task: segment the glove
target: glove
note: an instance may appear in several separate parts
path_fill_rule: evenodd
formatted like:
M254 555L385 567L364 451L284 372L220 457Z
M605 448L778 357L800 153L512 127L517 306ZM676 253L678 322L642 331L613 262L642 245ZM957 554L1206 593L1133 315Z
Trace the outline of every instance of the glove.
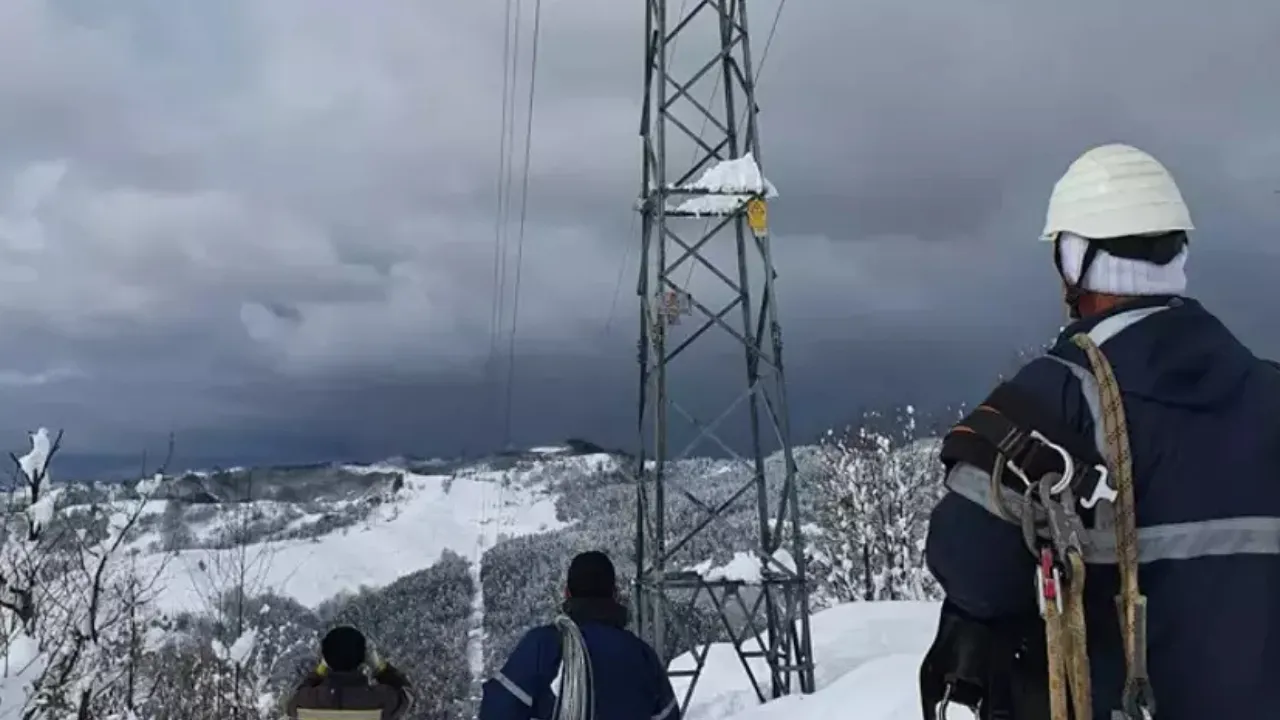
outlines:
M364 663L371 673L377 673L386 663L382 661L381 657L377 651L376 646L371 640L367 640Z
M944 603L937 635L922 664L919 676L923 715L926 720L940 720L945 717L945 706L951 704L963 705L975 711L991 699L991 670L992 632L990 628L965 616L948 603Z
M375 645L372 641L368 641L366 646L365 663L372 673L372 677L375 682L397 688L405 688L409 686L408 680L402 673L380 657Z
M395 688L402 689L409 687L410 683L401 671L383 660L380 665L375 671L373 678L375 682Z
M322 662L305 676L302 681L302 685L306 687L316 687L324 683L328 670L327 666Z

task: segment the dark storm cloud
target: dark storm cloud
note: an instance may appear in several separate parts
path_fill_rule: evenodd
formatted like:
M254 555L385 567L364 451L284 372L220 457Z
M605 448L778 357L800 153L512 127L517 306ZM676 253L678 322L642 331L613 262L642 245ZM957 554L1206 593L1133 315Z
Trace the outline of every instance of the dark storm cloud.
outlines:
M142 446L174 428L189 438L190 456L290 457L448 451L495 444L502 434L487 381L504 4L495 0L437 4L405 0L296 0L189 3L14 0L0 8L0 160L0 328L7 350L0 374L4 437L37 423L66 425L85 452ZM1272 90L1280 6L1239 2L909 4L879 0L868 3L788 3L761 74L762 161L781 194L772 212L798 435L809 435L867 403L966 399L1018 349L1046 339L1061 316L1045 251L1035 240L1049 187L1071 158L1090 145L1126 140L1154 152L1174 170L1198 220L1192 286L1263 351L1280 353L1268 316L1280 255L1272 241L1280 227L1280 98ZM624 441L633 434L635 226L630 208L638 187L642 3L545 2L521 293L514 436L523 443L589 432ZM689 402L713 405L735 380L704 357L688 369ZM673 64L687 69L709 58L710 30L681 39ZM774 6L752 5L755 49L762 56ZM517 89L516 140L523 139L526 75ZM714 296L713 277L698 270L694 290Z

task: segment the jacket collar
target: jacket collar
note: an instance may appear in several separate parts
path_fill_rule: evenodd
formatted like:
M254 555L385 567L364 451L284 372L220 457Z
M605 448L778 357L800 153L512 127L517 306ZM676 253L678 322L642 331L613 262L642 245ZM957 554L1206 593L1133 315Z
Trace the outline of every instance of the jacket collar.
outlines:
M1069 339L1079 333L1087 333L1107 319L1129 311L1166 306L1175 307L1179 305L1194 303L1194 301L1177 295L1153 295L1134 298L1118 304L1107 311L1089 316L1072 322L1062 329L1058 338L1060 342Z
M576 624L598 623L620 628L625 628L629 620L629 613L627 608L615 599L607 598L567 598L562 605L563 610Z
M326 676L327 682L332 686L344 687L365 685L369 685L369 679L361 670L347 671L336 671L330 670Z

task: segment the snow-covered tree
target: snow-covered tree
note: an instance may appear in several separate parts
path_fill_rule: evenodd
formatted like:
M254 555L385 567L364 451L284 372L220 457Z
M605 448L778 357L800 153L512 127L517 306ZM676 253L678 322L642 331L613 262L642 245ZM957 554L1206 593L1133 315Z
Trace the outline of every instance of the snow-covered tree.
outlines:
M277 720L280 716L280 702L313 661L318 624L315 614L291 599L270 594L244 599L244 630L228 645L219 638L227 636L222 625L228 610L182 615L174 619L163 644L155 654L148 670L158 689L138 711L141 720L223 720L234 717L246 720Z
M66 489L51 483L50 465L61 445L62 433L53 438L42 428L31 434L31 450L21 457L11 456L16 467L7 510L0 524L4 540L0 550L0 647L3 651L0 684L0 718L19 720L55 720L123 717L133 690L147 624L155 617L149 612L160 568L142 574L134 565L127 541L160 477L139 481L127 501L110 494L105 502L59 508L58 497Z
M468 635L471 619L473 594L477 592L467 559L447 550L437 563L428 568L406 575L384 588L363 591L349 600L333 619L333 624L349 624L359 628L378 649L380 654L404 673L414 686L415 703L406 720L463 720L476 717L470 694L473 678L468 656Z
M165 503L164 511L161 516L159 529L161 547L164 551L175 552L186 548L194 544L194 537L185 520L185 504L177 498L170 497Z
M233 505L223 533L231 546L209 549L198 563L190 582L204 602L191 633L173 648L188 655L176 668L193 676L182 678L191 684L189 695L195 706L187 709L190 720L205 718L224 720L265 720L278 714L276 700L279 692L277 666L283 645L303 642L303 631L291 633L263 621L270 608L269 601L254 600L270 593L271 547L266 543L254 543L253 527L259 520L260 510L255 502L253 472L245 477L242 494ZM268 650L260 645L272 633L274 649Z
M821 445L822 470L815 475L815 524L811 537L820 602L920 599L936 597L938 588L924 566L923 550L929 512L941 489L941 466L936 457L937 441L919 439L916 412L910 405L886 414L866 413L858 424L839 432L828 431Z

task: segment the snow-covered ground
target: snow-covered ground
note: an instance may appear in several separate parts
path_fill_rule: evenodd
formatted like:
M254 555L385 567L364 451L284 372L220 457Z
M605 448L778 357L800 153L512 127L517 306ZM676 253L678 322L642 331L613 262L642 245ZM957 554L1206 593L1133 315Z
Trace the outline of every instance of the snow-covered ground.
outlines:
M311 608L341 592L387 585L401 577L434 564L446 549L468 558L478 566L480 555L497 541L500 534L521 535L546 531L562 526L556 519L555 498L537 483L513 482L503 488L500 473L453 477L406 473L404 487L365 522L315 539L266 542L228 550L185 550L170 558L156 554L143 557L143 568L164 566L156 586L161 589L156 603L163 611L203 610L214 587L227 579L213 568L227 568L244 557L255 585L293 598Z
M688 720L824 720L831 717L852 720L918 720L921 712L918 690L919 665L936 631L939 606L934 603L892 602L844 604L813 615L812 630L817 692L809 696L791 696L760 705L740 660L728 644L712 646L688 707ZM673 660L672 669L693 669L693 656L685 655ZM768 678L764 660L753 659L752 668L757 678ZM683 698L689 681L679 678L674 684L678 696ZM953 709L952 717L962 717Z

